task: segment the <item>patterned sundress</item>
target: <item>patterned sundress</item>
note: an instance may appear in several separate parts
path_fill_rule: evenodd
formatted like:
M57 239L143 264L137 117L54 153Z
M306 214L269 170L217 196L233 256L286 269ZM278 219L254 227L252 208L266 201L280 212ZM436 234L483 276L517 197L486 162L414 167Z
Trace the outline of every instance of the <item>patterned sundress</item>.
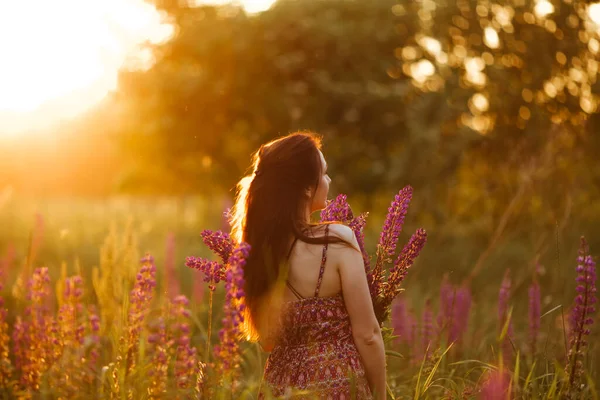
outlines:
M314 297L304 298L287 282L288 286L299 300L285 303L280 319L281 327L279 338L267 360L263 380L259 394L259 399L277 398L342 400L357 399L372 399L361 358L353 340L350 320L341 293L334 296L318 297L325 267L327 254L327 243L323 249L320 269ZM325 236L329 232L326 226Z

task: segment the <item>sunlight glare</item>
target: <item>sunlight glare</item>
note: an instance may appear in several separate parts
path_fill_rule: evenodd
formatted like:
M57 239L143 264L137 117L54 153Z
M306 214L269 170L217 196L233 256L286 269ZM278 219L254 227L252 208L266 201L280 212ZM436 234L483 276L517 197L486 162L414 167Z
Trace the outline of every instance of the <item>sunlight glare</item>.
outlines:
M197 7L203 4L214 5L237 4L241 5L247 13L253 14L262 12L268 10L274 4L276 0L188 0L188 4L193 7Z
M140 45L145 42L158 43L169 39L174 34L174 28L156 8L143 0L58 0L51 2L44 0L32 0L24 2L0 2L0 47L4 52L3 61L0 65L0 130L4 131L29 129L32 120L48 122L75 115L101 100L110 91L116 88L119 69L140 50Z
M600 26L600 3L593 3L588 6L588 14L590 18L595 24Z
M547 16L555 11L553 4L546 0L538 0L534 8L534 12L538 17L542 18Z

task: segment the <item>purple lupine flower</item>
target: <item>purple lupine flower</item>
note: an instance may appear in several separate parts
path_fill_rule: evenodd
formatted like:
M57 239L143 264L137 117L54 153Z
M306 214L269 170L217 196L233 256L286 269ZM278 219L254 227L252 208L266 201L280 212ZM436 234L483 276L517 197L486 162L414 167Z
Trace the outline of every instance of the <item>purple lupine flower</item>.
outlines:
M391 302L401 290L400 286L406 275L409 269L412 265L424 246L427 240L427 232L423 229L418 229L412 236L398 256L393 266L390 270L388 281L383 294L387 305L391 304Z
M21 377L20 384L28 391L38 390L43 373L47 370L48 365L54 354L51 354L52 348L56 344L53 330L56 328L48 314L47 300L50 294L50 279L47 268L37 268L28 284L29 291L26 298L31 301L31 305L26 308L25 312L29 320L19 324L19 329L15 328L15 333L13 337L15 344L23 353L17 357L17 363L21 370Z
M380 236L379 242L377 246L377 260L375 269L378 271L382 269L384 263L390 261L395 252L399 235L402 229L404 222L412 196L413 191L411 186L407 186L401 189L395 197L389 208Z
M327 200L326 207L322 210L320 215L321 221L326 222L338 222L347 223L353 219L353 214L348 202L347 201L347 196L344 194L340 194L333 200Z
M583 359L585 355L585 350L588 344L587 339L591 332L591 326L593 323L593 316L596 311L595 304L597 302L596 291L596 264L589 252L589 248L587 242L582 236L577 263L577 282L575 302L570 318L571 329L570 342L570 348L568 354L567 374L569 378L569 388L577 392L581 389L579 382L583 373Z
M422 317L422 339L423 351L426 356L429 356L428 350L431 346L431 343L433 339L433 312L431 307L431 303L430 299L427 299L423 312Z
M169 359L169 353L172 342L167 339L167 332L165 318L161 317L152 322L150 329L151 333L148 337L149 348L151 353L150 371L147 372L150 377L150 383L148 389L149 398L159 398L167 391Z
M398 298L392 302L391 311L391 322L393 330L393 334L396 336L395 341L397 343L409 343L411 339L411 325L408 316L406 302L403 298Z
M215 346L214 352L219 363L219 375L223 376L228 373L235 373L239 364L239 338L244 320L245 305L243 302L244 290L243 292L244 282L243 268L250 251L250 247L247 243L241 242L233 251L228 261L228 268L226 274L226 281L225 285L226 293L224 311L224 317L222 323L222 328L219 332L219 344Z
M182 389L186 390L194 387L196 375L195 370L198 361L195 347L191 343L191 329L189 321L191 315L188 308L189 302L185 296L179 295L172 301L173 311L175 318L173 329L174 331L173 335L176 345L176 351L174 372L178 389Z
M471 291L467 286L462 286L455 291L455 295L452 320L449 331L449 342L456 342L462 339L467 328L469 319L472 300Z
M444 274L440 287L439 307L437 321L438 331L440 335L445 331L449 334L450 328L454 314L456 288L449 282L448 274Z
M185 264L186 266L204 272L204 281L210 284L208 286L211 291L213 291L216 289L216 285L220 282L225 280L225 266L219 262L208 260L204 258L198 257L187 257Z
M234 243L229 234L221 231L204 230L201 234L203 241L207 247L220 257L223 263L226 263L228 260L234 247Z
M510 387L510 376L505 372L501 370L493 370L489 375L487 379L484 383L481 389L479 398L483 400L506 400L510 395L509 391Z
M528 290L529 304L528 310L529 322L530 345L532 354L535 357L537 341L540 329L541 317L541 298L540 287L538 281L534 280Z
M89 335L91 344L89 356L88 361L91 371L96 371L97 367L97 363L99 358L100 342L100 338L99 334L100 328L100 319L97 312L95 305L90 305L88 309Z
M135 366L135 362L138 348L139 337L143 326L143 323L150 309L149 304L153 297L154 288L156 287L156 269L153 257L148 254L140 260L142 265L137 275L133 288L130 293L130 306L128 318L127 361L127 373L131 372Z
M63 296L63 304L60 308L58 314L58 321L60 324L60 331L62 340L64 345L71 349L79 345L83 345L84 331L85 327L78 322L78 317L83 310L83 306L81 302L83 295L83 279L79 276L65 278Z
M0 387L8 388L11 381L13 367L9 356L10 352L9 344L10 338L8 334L8 325L7 320L8 310L4 306L4 301L2 297L0 297ZM2 282L0 279L0 290L2 290Z
M364 238L364 229L366 225L366 218L368 217L368 213L363 213L358 216L354 218L350 221L348 226L351 228L354 233L362 255L365 268L367 274L370 270L370 257L365 247Z

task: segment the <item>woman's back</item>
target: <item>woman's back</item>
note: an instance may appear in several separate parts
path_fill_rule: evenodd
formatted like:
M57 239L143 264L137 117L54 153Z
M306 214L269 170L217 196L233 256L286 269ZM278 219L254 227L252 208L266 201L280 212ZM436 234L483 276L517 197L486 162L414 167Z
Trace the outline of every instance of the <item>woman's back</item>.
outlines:
M317 246L299 242L290 255L289 272L283 306L279 323L280 328L274 348L267 362L261 397L270 391L273 396L283 396L295 391L294 398L349 399L353 398L370 399L371 395L360 356L353 339L351 323L342 292L339 274L335 260L328 262L328 245ZM325 226L323 234L328 235L329 226ZM321 249L319 258L315 253L315 249Z

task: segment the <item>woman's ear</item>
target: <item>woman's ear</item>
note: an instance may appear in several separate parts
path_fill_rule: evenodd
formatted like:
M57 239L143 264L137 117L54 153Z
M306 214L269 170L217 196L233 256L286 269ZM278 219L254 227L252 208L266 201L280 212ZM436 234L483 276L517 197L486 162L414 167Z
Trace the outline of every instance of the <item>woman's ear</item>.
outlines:
M306 188L305 191L305 196L309 198L312 198L312 189L310 188Z

